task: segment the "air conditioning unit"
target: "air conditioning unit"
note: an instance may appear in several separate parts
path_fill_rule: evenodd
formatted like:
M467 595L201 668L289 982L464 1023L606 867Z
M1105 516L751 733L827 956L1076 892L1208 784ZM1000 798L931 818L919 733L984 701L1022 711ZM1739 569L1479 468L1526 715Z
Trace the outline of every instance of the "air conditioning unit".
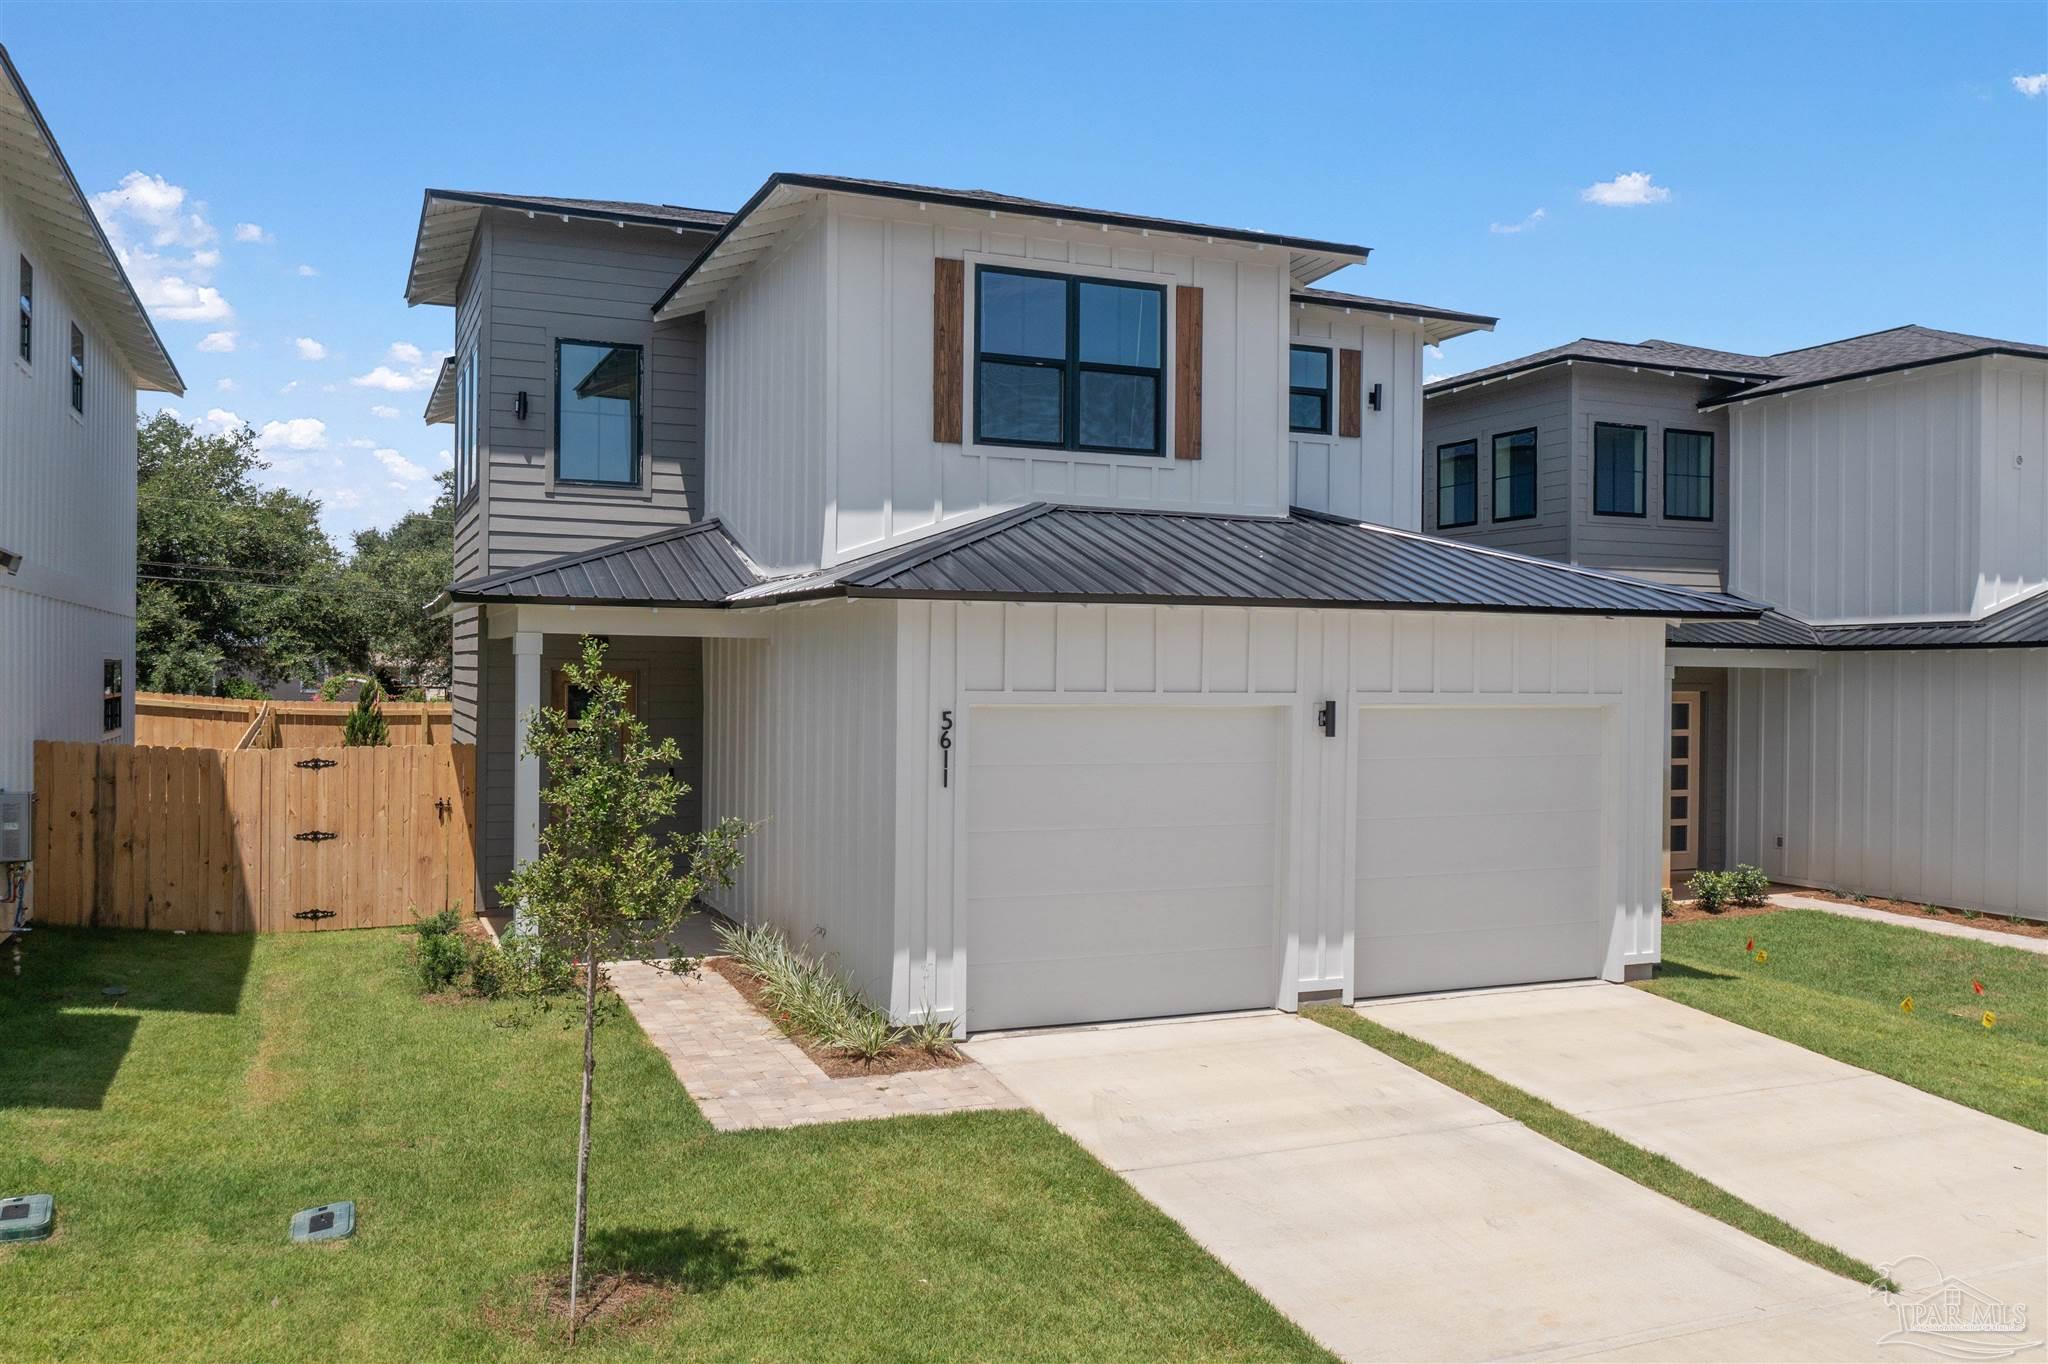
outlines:
M31 861L33 837L33 793L25 791L0 791L0 863Z

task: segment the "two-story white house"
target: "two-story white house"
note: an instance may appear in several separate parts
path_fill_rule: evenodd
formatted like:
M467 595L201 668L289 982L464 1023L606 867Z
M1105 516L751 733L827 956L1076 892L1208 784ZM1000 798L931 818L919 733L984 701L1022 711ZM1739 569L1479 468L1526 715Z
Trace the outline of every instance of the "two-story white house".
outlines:
M0 790L31 789L35 740L126 741L131 735L135 637L136 393L139 388L182 394L182 381L9 54L0 47L0 273L9 295L0 369Z
M1552 979L1641 975L1658 959L1666 624L1756 617L1743 602L1421 535L1421 351L1492 319L1313 287L1368 252L1357 245L956 190L781 173L731 215L665 206L428 191L406 296L455 309L456 347L426 417L456 425L457 736L478 744L484 892L538 845L540 770L520 753L524 715L564 694L559 670L582 634L602 635L652 729L679 739L694 797L681 819L737 816L758 823L726 913L771 921L823 953L899 1019L930 1012L976 1030Z
M1755 622L1693 622L1673 628L1667 654L1674 690L1665 816L1673 872L1750 862L1786 882L2048 919L2048 346L1907 326L1775 355L1748 355L1660 341L1581 340L1428 385L1424 524L1439 535L1733 593L1774 608Z

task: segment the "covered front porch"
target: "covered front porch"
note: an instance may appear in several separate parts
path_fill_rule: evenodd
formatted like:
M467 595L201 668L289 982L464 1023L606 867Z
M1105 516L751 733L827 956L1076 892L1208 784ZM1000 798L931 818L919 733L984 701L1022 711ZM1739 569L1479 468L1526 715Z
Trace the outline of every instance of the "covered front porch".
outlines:
M1738 702L1743 677L1804 675L1819 667L1818 652L1794 650L1720 649L1670 646L1665 653L1670 697L1670 731L1664 813L1667 885L1682 897L1687 880L1697 870L1721 870L1758 859L1755 851L1740 846L1730 822L1731 794L1737 782L1736 766L1743 758L1737 735Z

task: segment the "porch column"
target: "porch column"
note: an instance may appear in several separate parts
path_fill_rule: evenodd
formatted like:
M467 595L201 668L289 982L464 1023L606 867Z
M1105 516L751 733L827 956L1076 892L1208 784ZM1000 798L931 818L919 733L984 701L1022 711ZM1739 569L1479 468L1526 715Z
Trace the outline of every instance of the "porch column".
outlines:
M1658 816L1661 832L1663 890L1676 892L1672 882L1670 837L1671 823L1670 793L1672 708L1676 666L1667 662L1664 672L1664 702L1659 731ZM1690 808L1698 802L1699 794L1695 788L1689 796L1689 812L1697 815L1697 810ZM1696 831L1692 847L1697 845ZM1697 830L1697 819L1692 827Z
M545 635L535 631L517 631L512 635L514 722L514 743L512 852L515 867L535 860L539 857L540 789L540 759L526 751L530 720L542 703L541 659Z

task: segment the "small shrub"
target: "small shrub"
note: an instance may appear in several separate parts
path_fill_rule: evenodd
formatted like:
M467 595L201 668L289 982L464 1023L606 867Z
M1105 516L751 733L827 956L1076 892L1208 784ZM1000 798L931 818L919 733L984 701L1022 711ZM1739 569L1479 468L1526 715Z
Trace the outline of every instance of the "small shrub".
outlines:
M951 1056L956 1050L952 1021L938 1019L928 1006L919 1021L902 1031L901 1038L917 1051L933 1056Z
M864 1061L872 1062L888 1051L897 1039L897 1031L883 1014L863 1008L846 1015L838 1031L827 1039L831 1045Z
M222 683L221 696L234 699L263 701L268 698L264 689L253 681L240 677L229 677Z
M1981 917L1981 912L1973 909L1963 908L1957 912L1966 920L1975 920Z
M468 955L459 936L448 933L421 934L415 949L415 969L421 991L432 993L444 991L452 988L468 966Z
M1937 906L1931 903L1924 903L1919 907L1923 913L1929 915L1938 915L1940 911Z
M1660 892L1660 906L1662 917L1669 918L1674 915L1674 896L1671 888L1667 887Z
M506 993L510 985L514 967L504 949L494 942L481 942L472 951L467 964L470 992L484 999L498 999Z
M374 678L365 681L359 690L354 706L344 718L343 733L343 746L355 747L383 746L388 744L388 725L381 711L382 689Z
M1732 871L1725 873L1728 898L1736 905L1750 907L1764 906L1768 901L1770 878L1760 868L1749 864L1740 864Z
M1702 870L1695 873L1688 882L1688 889L1699 908L1708 913L1719 913L1731 900L1730 873L1710 870Z
M460 930L460 917L457 910L451 907L416 920L413 930L422 938L457 935Z

